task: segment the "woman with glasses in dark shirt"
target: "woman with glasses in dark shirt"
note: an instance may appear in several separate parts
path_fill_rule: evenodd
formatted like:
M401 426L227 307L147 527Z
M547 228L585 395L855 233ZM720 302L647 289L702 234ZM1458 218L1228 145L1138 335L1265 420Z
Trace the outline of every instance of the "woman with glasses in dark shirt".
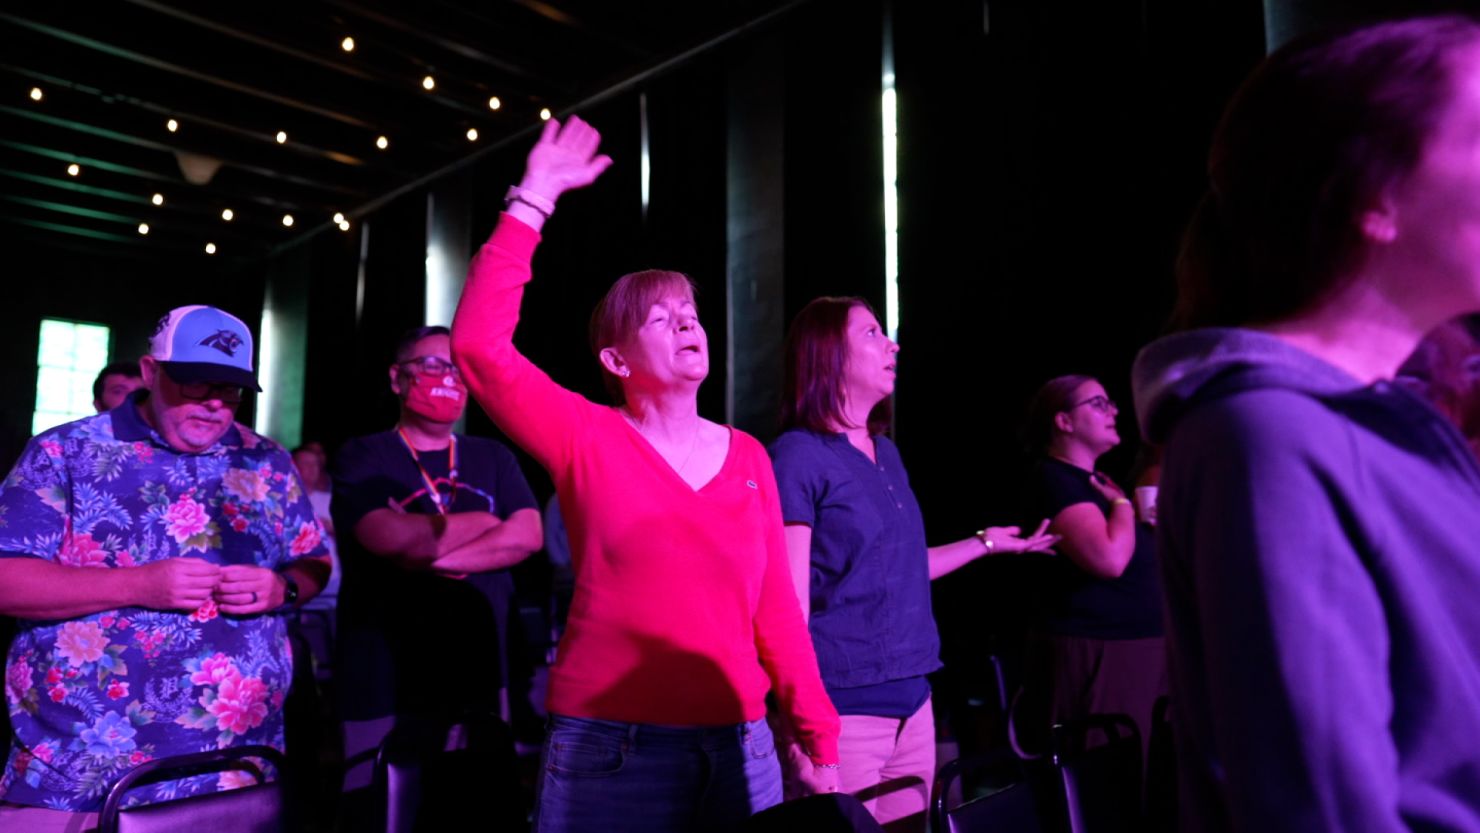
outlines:
M1135 508L1120 487L1096 468L1097 459L1120 443L1116 420L1119 410L1097 379L1072 374L1047 381L1030 402L1024 438L1039 458L1033 469L1029 491L1031 516L1051 518L1049 531L1062 537L1056 548L1062 557L1050 567L1047 598L1030 652L1033 684L1053 723L1094 714L1119 713L1131 716L1146 739L1154 700L1167 690L1160 593L1156 572L1153 528L1137 519Z

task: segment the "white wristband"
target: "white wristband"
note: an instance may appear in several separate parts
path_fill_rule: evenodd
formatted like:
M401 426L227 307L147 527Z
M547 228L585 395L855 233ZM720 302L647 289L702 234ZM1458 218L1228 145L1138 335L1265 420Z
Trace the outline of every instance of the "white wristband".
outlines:
M505 194L505 206L517 201L526 204L543 215L547 219L555 212L555 205L552 201L530 190L514 185Z

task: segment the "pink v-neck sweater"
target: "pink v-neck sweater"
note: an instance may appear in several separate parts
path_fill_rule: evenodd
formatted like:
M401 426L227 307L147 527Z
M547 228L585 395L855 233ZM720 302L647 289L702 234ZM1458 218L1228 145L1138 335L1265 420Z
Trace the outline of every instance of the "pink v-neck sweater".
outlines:
M822 685L812 645L789 577L777 489L769 457L753 437L731 428L729 452L718 475L696 492L614 408L597 405L558 385L516 350L512 338L539 233L505 214L493 234L474 259L452 329L453 352L476 399L506 434L548 469L558 493L576 572L575 594L549 687L548 710L561 715L663 725L716 726L758 719L766 713L765 694L773 688L815 763L836 763L839 719Z

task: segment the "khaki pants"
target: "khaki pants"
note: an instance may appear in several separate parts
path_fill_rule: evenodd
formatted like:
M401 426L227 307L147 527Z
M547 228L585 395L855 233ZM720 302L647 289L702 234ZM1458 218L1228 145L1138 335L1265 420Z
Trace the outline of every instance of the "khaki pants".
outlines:
M840 789L857 797L880 824L888 830L924 833L930 792L935 772L935 729L931 699L927 699L915 714L905 719L858 715L842 715L839 743L840 769Z

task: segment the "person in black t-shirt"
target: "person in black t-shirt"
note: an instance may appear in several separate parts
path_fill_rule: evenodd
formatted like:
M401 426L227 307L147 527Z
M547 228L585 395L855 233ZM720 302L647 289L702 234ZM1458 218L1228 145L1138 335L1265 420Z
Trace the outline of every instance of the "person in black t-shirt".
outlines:
M1028 659L1037 668L1030 681L1053 723L1094 714L1117 713L1129 715L1139 726L1143 742L1148 738L1153 703L1168 690L1161 607L1152 527L1137 520L1135 509L1120 487L1095 468L1097 459L1121 442L1115 421L1119 410L1096 379L1078 375L1055 378L1039 389L1030 406L1024 439L1041 456L1033 470L1029 489L1032 517L1050 517L1049 531L1062 536L1057 548L1062 557L1048 571L1045 604Z
M339 603L338 687L345 734L345 793L368 787L375 749L397 722L457 719L469 713L499 713L505 663L503 630L513 585L507 569L542 547L539 507L510 449L493 440L453 434L453 426L466 407L466 389L451 359L448 330L441 326L413 330L399 341L389 381L401 404L399 421L392 430L347 441L336 458L332 505L344 571ZM357 802L351 797L346 812L353 819Z

